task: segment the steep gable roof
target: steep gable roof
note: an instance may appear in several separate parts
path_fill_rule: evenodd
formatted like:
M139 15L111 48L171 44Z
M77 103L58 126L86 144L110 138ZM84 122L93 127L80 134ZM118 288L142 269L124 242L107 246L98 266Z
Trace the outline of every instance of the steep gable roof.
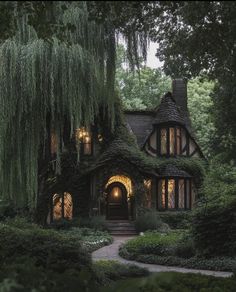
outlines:
M184 125L185 123L185 121L184 116L180 109L177 105L175 101L170 92L169 92L162 98L161 103L156 112L155 118L153 119L152 123L155 124L159 124L169 122L175 122Z
M128 128L136 137L139 147L142 147L146 139L151 133L153 128L153 120L155 116L156 112L154 111L126 111L125 114L126 119Z

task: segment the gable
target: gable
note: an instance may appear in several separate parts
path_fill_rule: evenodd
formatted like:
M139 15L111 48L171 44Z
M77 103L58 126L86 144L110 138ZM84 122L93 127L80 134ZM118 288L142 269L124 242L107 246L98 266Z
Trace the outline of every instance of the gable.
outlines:
M143 146L146 140L149 136L151 133L153 129L152 123L155 113L156 112L150 111L126 111L125 114L126 121L128 125L129 131L130 129L135 136L137 140L137 142L140 148Z

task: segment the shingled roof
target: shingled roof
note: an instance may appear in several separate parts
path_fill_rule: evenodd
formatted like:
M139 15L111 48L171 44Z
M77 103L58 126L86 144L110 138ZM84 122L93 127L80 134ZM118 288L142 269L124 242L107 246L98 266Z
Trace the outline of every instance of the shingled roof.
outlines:
M162 168L159 172L159 176L162 177L162 176L165 177L191 177L191 175L190 175L186 172L177 168L177 167L171 164L168 164Z
M136 136L138 145L141 147L143 146L148 137L151 133L153 129L153 124L160 124L168 122L173 122L181 124L187 126L184 115L181 110L177 105L175 101L170 92L168 92L162 99L161 103L158 108L152 111L125 111L125 115L127 123L127 128ZM191 131L188 126L188 131Z
M146 139L146 137L148 137L152 131L153 127L153 120L155 116L156 112L157 111L126 111L125 114L126 120L128 125L127 125L129 130L136 136L138 145L142 147Z
M185 119L180 109L177 105L175 101L170 92L169 92L162 98L161 103L156 112L156 115L153 121L153 124L159 124L169 122L175 122L184 125L185 123Z

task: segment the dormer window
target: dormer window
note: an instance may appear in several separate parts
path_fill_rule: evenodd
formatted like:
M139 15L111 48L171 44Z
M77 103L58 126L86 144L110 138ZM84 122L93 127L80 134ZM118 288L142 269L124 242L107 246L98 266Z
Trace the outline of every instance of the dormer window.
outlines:
M168 156L173 156L182 154L181 150L182 144L182 136L186 137L185 136L185 131L179 126L163 126L158 128L158 142L159 148L158 146L159 151L159 155Z
M86 127L82 127L76 130L76 141L78 144L80 148L81 154L84 155L88 155L86 156L92 155L92 135L90 130L85 128Z

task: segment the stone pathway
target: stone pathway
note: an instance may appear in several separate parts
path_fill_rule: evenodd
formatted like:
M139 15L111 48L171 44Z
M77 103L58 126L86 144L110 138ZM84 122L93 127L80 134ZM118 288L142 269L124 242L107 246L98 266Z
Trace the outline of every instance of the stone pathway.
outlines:
M233 273L229 272L224 272L205 270L190 269L178 267L174 267L166 266L151 264L147 264L134 261L127 260L120 257L118 253L119 247L120 245L124 243L128 240L133 238L136 236L114 236L113 238L114 240L112 244L99 249L92 253L92 257L93 261L104 260L115 260L120 262L124 264L134 264L140 267L148 269L151 272L168 272L172 271L184 273L197 273L205 275L210 275L218 277L228 277L232 276Z

